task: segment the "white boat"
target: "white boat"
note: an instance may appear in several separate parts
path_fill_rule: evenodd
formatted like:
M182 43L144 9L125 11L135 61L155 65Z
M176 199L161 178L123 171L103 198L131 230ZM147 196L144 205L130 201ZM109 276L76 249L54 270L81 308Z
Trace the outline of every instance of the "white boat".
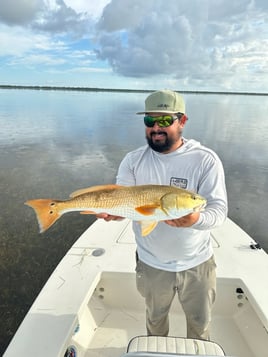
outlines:
M166 338L154 337L146 337L145 320L145 303L136 290L135 279L135 243L130 221L112 222L96 221L75 243L61 261L45 285L24 319L6 351L4 357L26 356L31 357L88 357L151 356L158 357L179 355L198 356L224 355L240 357L268 357L268 255L257 246L256 242L228 218L223 226L212 231L214 249L217 265L217 299L213 312L211 339L214 343L185 339L186 329L184 315L178 302L174 300L170 317L170 337Z

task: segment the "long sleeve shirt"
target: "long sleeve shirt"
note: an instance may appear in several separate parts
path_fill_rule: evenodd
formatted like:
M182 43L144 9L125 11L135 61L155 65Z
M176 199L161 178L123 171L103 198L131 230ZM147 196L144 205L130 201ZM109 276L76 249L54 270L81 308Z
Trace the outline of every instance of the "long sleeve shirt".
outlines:
M155 229L146 237L142 236L139 222L132 222L136 240L139 259L149 265L159 269L176 272L186 270L198 265L209 259L213 253L210 234L211 229L222 224L227 217L227 198L224 172L222 164L216 153L192 139L188 140L183 138L184 143L179 149L167 154L159 153L153 150L147 145L127 154L119 166L117 178L117 184L126 186L150 184L171 185L190 190L199 194L206 198L207 202L205 210L201 211L199 219L193 226L185 228L172 227L163 222L159 223Z

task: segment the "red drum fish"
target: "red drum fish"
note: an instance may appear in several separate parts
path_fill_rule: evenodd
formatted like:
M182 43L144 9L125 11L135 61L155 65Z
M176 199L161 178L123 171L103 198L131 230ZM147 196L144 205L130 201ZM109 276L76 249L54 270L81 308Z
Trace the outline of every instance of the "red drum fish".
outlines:
M193 212L201 210L206 204L206 199L197 194L187 190L171 186L159 185L124 186L114 185L105 185L103 186L96 186L76 191L70 195L70 200L40 199L30 200L24 203L34 209L39 223L40 233L45 231L51 226L65 213L75 211L79 211L84 214L93 214L104 213L124 217L136 221L140 221L142 230L142 235L146 236L155 228L159 221L169 220L182 217Z

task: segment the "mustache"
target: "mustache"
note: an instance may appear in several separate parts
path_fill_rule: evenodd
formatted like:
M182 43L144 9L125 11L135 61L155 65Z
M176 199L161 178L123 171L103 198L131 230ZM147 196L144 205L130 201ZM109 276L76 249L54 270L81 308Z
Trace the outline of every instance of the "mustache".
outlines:
M161 131L160 130L156 131L152 131L150 134L151 138L153 135L163 135L167 136L167 133L165 131Z

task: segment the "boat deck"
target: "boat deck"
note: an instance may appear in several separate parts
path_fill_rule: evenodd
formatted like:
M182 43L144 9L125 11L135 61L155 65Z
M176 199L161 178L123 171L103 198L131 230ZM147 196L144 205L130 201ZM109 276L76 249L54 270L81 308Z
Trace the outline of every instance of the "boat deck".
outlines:
M145 325L145 308L143 299L136 290L135 277L135 253L136 247L130 221L125 220L121 222L106 222L99 220L90 227L75 243L61 261L45 285L23 321L7 350L3 357L13 357L19 355L34 357L63 357L67 348L75 348L78 357L119 357L125 353L128 343L134 336L146 334ZM217 267L217 299L213 312L211 340L221 345L226 355L240 357L267 357L268 339L268 282L267 278L268 264L267 254L261 249L252 250L249 245L255 241L229 219L223 226L213 231L213 241ZM185 337L185 317L178 302L175 298L170 315L170 336Z
M110 273L103 273L94 293L88 304L88 319L85 323L89 326L94 326L91 339L88 346L85 350L85 356L95 357L100 356L106 357L121 356L126 351L126 347L128 343L134 336L146 334L145 325L144 303L142 298L137 294L135 286L135 275L124 273ZM218 279L218 297L217 302L213 311L213 319L211 333L211 340L216 342L222 347L226 354L239 357L265 357L267 352L266 347L262 344L265 339L268 343L267 333L258 319L242 289L241 281L237 280L232 281L223 279ZM175 298L170 316L170 336L178 336L185 337L186 328L184 315L177 300ZM73 341L79 342L79 335Z

